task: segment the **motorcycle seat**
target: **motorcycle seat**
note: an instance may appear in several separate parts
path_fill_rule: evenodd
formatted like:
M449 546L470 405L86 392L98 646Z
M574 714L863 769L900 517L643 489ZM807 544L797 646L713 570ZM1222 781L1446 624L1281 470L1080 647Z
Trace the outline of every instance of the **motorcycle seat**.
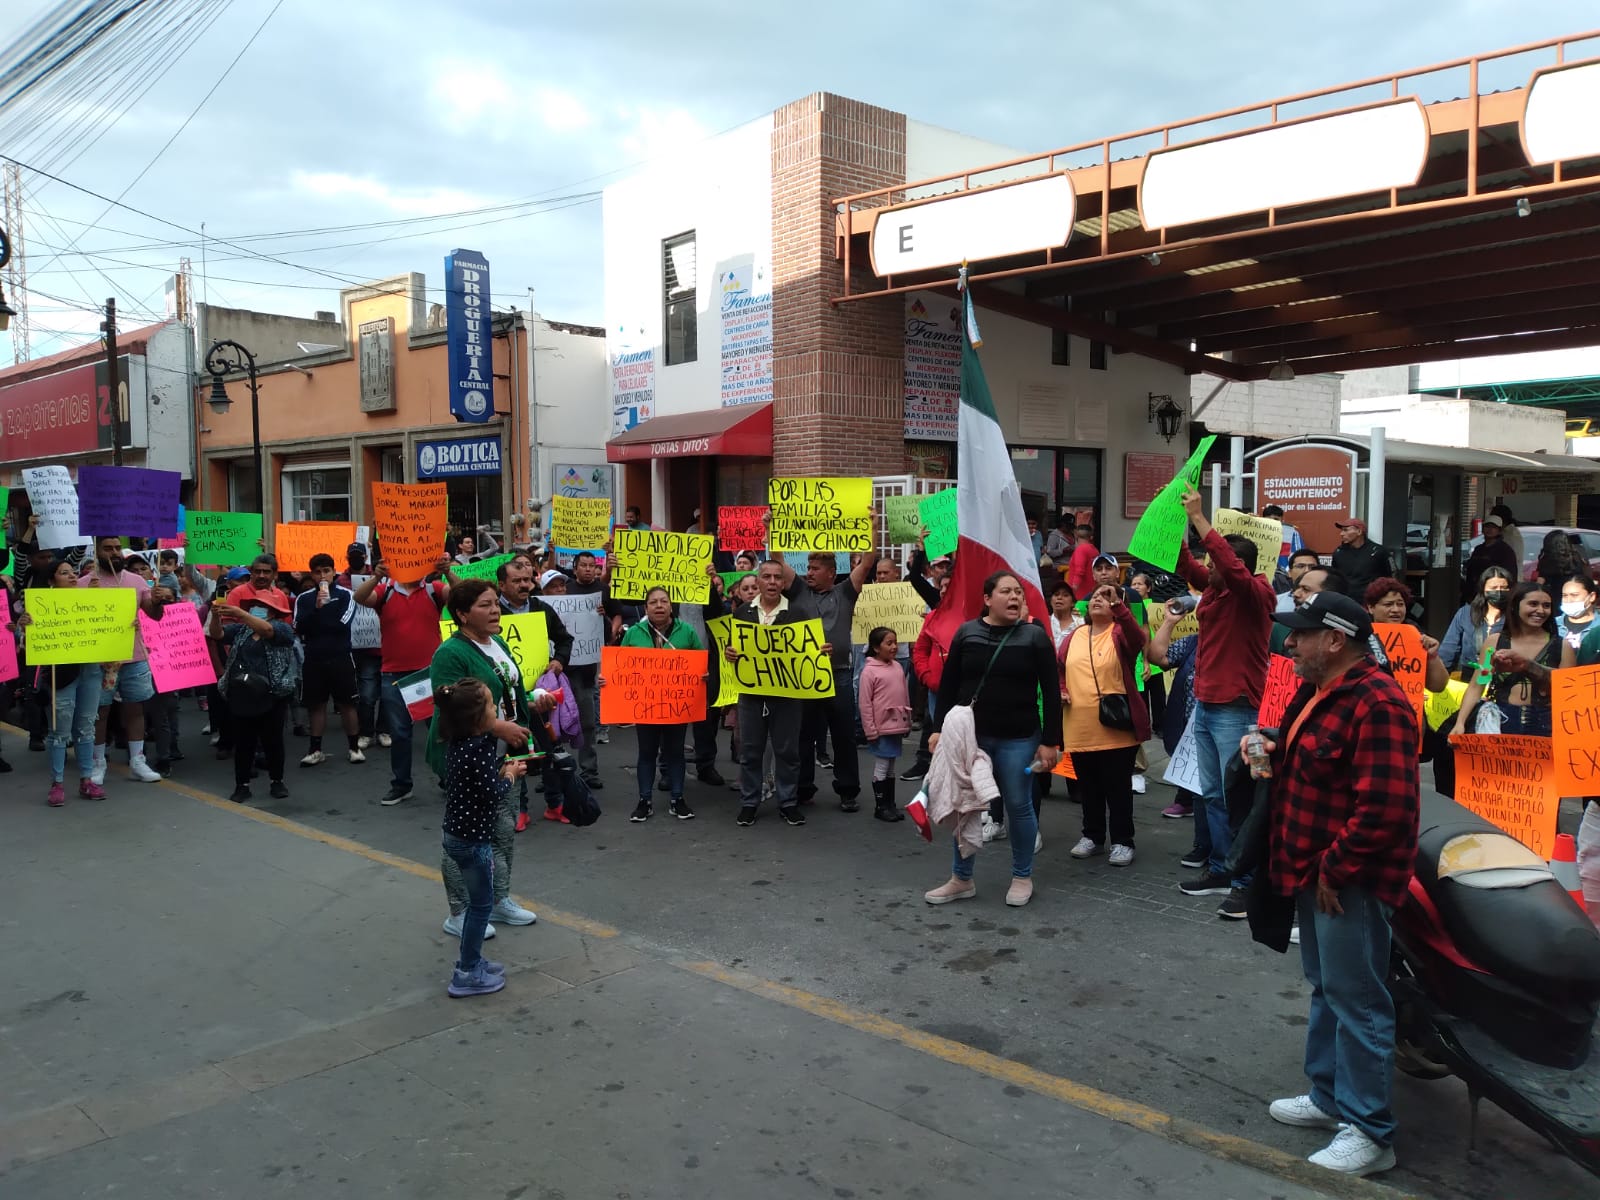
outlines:
M1490 822L1442 795L1423 791L1415 874L1437 909L1446 930L1460 951L1478 966L1547 999L1592 1005L1600 1001L1600 933L1535 854Z

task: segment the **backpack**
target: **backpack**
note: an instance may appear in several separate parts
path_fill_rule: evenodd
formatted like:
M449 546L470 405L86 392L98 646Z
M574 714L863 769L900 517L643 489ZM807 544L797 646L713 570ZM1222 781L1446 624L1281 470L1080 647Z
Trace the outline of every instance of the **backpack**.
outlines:
M536 720L531 722L532 741L547 752L544 780L546 806L553 808L558 806L571 825L581 827L594 824L601 816L601 808L592 791L581 777L575 757L568 750L554 747L545 724Z

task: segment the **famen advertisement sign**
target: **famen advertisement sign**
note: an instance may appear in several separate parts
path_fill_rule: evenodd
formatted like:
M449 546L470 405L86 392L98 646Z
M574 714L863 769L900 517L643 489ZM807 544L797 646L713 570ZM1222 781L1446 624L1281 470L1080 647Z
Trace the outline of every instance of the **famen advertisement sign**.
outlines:
M452 415L460 422L485 423L493 413L493 387L490 315L490 274L486 258L479 252L457 249L445 258L447 339L449 374L449 404Z

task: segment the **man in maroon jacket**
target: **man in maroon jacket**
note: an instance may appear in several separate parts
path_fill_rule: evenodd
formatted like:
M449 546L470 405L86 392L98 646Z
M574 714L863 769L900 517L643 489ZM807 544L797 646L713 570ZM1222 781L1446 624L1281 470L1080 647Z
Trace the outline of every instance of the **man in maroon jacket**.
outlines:
M1190 523L1209 556L1209 567L1196 562L1185 545L1179 552L1178 572L1193 588L1204 589L1196 611L1199 628L1194 685L1194 731L1204 805L1204 819L1196 812L1196 842L1203 850L1209 840L1209 854L1202 875L1179 885L1190 896L1224 895L1217 915L1238 921L1246 918L1246 879L1231 880L1223 869L1233 841L1223 784L1225 767L1235 754L1248 726L1257 720L1269 660L1271 624L1277 598L1269 578L1255 574L1257 547L1245 537L1219 535L1204 515L1200 493L1187 488L1182 499Z

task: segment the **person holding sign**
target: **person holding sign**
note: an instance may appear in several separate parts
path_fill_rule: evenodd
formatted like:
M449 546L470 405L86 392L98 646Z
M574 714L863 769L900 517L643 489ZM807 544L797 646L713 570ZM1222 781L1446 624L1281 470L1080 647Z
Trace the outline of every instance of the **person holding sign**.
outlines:
M740 739L740 806L736 822L743 827L753 826L763 794L763 759L770 740L773 749L775 790L781 818L790 826L803 826L806 822L797 797L803 701L792 697L742 693L738 701L738 722ZM795 623L808 618L789 602L784 582L794 574L783 561L775 559L762 563L757 576L758 594L754 601L734 608L733 619L767 626ZM742 654L730 645L723 650L726 660L737 663Z
M272 799L286 799L284 729L288 705L296 685L293 653L295 641L289 602L280 590L258 584L237 588L212 606L211 632L231 647L219 686L227 702L233 731L235 788L229 799L238 804L252 800L250 785L258 745L265 755ZM263 554L252 566L252 579L271 578L272 558Z
M653 815L652 792L658 764L661 775L667 782L670 798L669 813L680 820L692 819L695 814L683 794L685 779L684 749L688 723L662 724L639 723L635 727L638 745L637 774L640 800L630 817L632 823L643 823ZM641 649L698 651L704 648L694 629L676 617L668 589L659 586L650 588L645 597L645 620L630 627L622 639L621 646Z
M162 777L146 761L144 703L155 695L146 652L135 618L134 661L112 667L106 674L96 723L93 778L97 785L103 785L106 769L106 729L111 705L116 702L128 744L130 777L142 782L158 782ZM160 605L141 578L125 568L121 537L107 536L94 539L94 567L76 582L79 588L121 587L134 589L141 609L159 620Z
M1427 691L1443 692L1449 681L1449 673L1439 655L1440 641L1420 631L1409 615L1414 596L1407 586L1397 579L1384 577L1368 585L1363 600L1369 615L1375 624L1406 625L1416 628L1425 654L1424 684ZM1372 643L1375 661L1394 672L1394 668L1380 638L1375 632Z
M1009 571L998 571L984 580L984 615L957 628L940 680L931 748L937 757L940 726L951 709L960 704L973 709L978 746L989 758L1005 804L1012 861L1006 904L1017 908L1030 902L1033 892L1031 875L1037 826L1028 771L1049 771L1058 763L1062 738L1062 713L1056 658L1050 636L1041 626L1029 621L1023 583ZM923 895L930 905L975 897L973 858L963 858L961 841L954 840L951 879Z
M1286 949L1290 920L1298 916L1302 967L1312 990L1304 1056L1309 1092L1273 1101L1268 1114L1282 1124L1339 1131L1327 1147L1309 1157L1313 1165L1360 1177L1395 1166L1391 1101L1395 1036L1395 1005L1386 985L1390 962L1390 914L1407 899L1417 848L1419 813L1418 731L1413 707L1398 683L1366 656L1372 620L1356 601L1335 592L1314 594L1298 610L1273 617L1291 630L1287 645L1303 683L1286 711L1279 739L1268 742L1273 780L1266 841L1266 886L1252 891L1250 919L1256 937L1279 951Z
M52 808L65 805L64 776L69 735L75 747L80 777L78 794L82 799L102 800L107 797L102 785L95 780L95 732L104 675L116 670L96 663L37 667L33 685L40 696L53 693L54 715L45 739L51 774L47 802ZM58 560L50 574L48 586L57 589L76 589L79 575L69 561ZM31 624L32 618L25 612L19 616L13 629Z
M496 585L484 579L467 579L451 588L446 603L457 630L433 652L429 665L429 680L435 695L468 679L478 680L488 689L498 717L508 724L498 732L516 754L526 753L531 734L527 686L506 642L500 638L501 612ZM510 895L515 839L515 811L508 787L500 794L491 839L493 866L491 919L509 925L535 924L537 915L517 903ZM460 936L470 893L457 861L447 848L441 867L450 914L444 925L445 932ZM426 759L437 777L448 782L448 746L441 733L437 706L427 734ZM555 697L535 689L532 708L541 714L555 707Z
M1576 651L1555 633L1553 620L1554 604L1550 587L1541 583L1522 583L1510 594L1503 626L1485 667L1472 679L1463 698L1456 730L1463 732L1502 733L1549 737L1552 730L1551 671L1576 665ZM1477 709L1486 702L1497 710L1498 722L1475 717Z
M1180 548L1176 572L1194 589L1204 589L1196 609L1199 633L1194 691L1196 699L1194 730L1211 855L1202 876L1179 885L1186 896L1224 895L1217 915L1238 921L1245 917L1245 877L1230 880L1224 869L1232 842L1224 785L1224 770L1249 725L1256 722L1267 674L1272 617L1278 601L1270 580L1255 574L1258 550L1255 542L1238 535L1223 538L1204 516L1201 495L1191 487L1184 487L1180 501L1210 560L1207 567L1195 561L1186 544Z

